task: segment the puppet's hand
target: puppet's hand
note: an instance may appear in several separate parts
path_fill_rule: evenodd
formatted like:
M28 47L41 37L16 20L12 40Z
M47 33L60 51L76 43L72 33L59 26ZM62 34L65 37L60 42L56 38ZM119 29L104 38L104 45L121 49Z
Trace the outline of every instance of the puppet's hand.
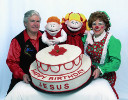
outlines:
M60 42L58 38L54 37L52 38L55 40L52 40L54 44L58 44Z
M87 43L92 45L93 43L93 41L91 33L89 31L85 31L85 33L87 36L86 43L87 41Z
M50 40L48 40L45 42L48 46L53 45L53 42Z

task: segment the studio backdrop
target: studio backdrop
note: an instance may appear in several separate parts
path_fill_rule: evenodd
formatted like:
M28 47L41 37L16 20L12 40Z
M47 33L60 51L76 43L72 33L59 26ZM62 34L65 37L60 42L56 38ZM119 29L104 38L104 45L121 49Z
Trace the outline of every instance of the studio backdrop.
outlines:
M41 16L41 25L40 30L44 30L46 23L47 18L51 16L56 16L60 18L65 17L66 14L71 12L84 14L88 20L89 16L92 12L100 10L101 11L106 11L108 14L110 18L111 24L112 25L110 31L114 36L120 40L122 45L121 54L121 64L119 69L117 72L117 79L115 87L119 95L120 99L124 100L128 100L128 50L128 10L128 0L0 0L0 100L2 100L5 96L9 86L11 78L11 73L7 65L6 64L6 60L8 52L11 39L21 32L24 28L23 21L24 13L28 11L29 10L35 10L39 12Z

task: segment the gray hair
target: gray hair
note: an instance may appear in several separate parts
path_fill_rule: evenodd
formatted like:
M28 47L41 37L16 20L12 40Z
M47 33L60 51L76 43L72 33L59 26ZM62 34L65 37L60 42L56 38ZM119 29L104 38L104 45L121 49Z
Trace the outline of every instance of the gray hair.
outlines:
M27 23L28 22L28 18L34 15L40 16L39 17L41 22L41 18L40 15L37 11L33 10L29 10L31 11L27 11L24 15L24 21L23 19L24 23Z

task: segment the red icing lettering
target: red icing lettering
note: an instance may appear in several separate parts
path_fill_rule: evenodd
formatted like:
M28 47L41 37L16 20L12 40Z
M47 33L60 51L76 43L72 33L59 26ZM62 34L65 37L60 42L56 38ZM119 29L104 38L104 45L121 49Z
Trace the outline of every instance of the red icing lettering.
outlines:
M73 73L73 76L78 76L78 73Z
M62 89L62 86L61 85L57 85L57 89L60 90Z
M39 84L40 87L42 87L41 81Z
M57 77L57 80L62 80L62 77Z
M34 72L32 73L38 77L42 77L42 79L46 78L47 76L42 75L34 70L37 70L35 69L30 71Z
M82 69L78 71L79 74L83 74L84 72L84 70Z
M54 90L54 85L50 85L50 89L53 90Z
M63 76L64 79L68 78L66 77L68 76Z
M54 77L49 77L49 80L53 80Z
M55 90L55 89L59 90L64 89L69 89L69 84L67 83L63 85L61 84L55 84L57 85L43 83L42 84L40 81L39 86L45 89Z
M73 78L73 75L69 75L71 76L68 76L68 78Z
M47 84L43 83L43 87L46 88L47 88Z
M49 80L62 80L62 77L49 77Z
M69 84L67 82L64 86L65 89L68 89L69 88Z

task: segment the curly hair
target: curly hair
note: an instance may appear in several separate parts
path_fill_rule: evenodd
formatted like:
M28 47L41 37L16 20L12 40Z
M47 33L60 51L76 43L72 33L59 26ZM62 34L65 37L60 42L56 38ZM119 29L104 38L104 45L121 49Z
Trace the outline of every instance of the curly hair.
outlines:
M93 13L92 12L88 20L88 24L91 29L92 29L92 23L98 19L101 21L103 21L105 23L106 29L105 30L106 32L110 30L111 25L109 19L110 21L110 19L106 13L101 11L97 11Z
M55 16L52 16L47 19L47 23L50 22L55 22L59 24L60 24L60 19L59 18Z

